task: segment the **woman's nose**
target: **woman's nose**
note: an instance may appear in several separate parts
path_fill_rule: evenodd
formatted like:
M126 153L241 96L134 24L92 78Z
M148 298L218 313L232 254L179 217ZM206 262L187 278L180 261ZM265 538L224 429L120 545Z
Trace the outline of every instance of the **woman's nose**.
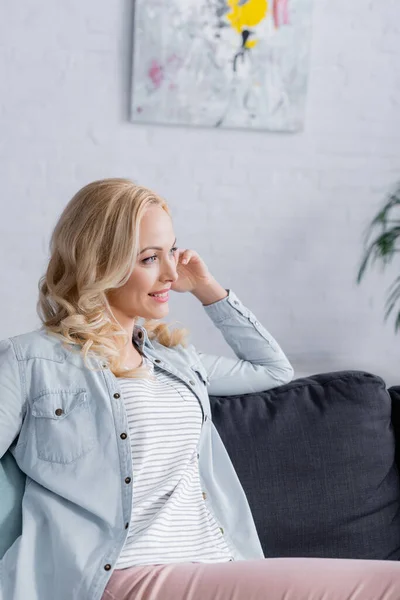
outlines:
M163 275L164 275L164 279L166 279L173 282L177 280L178 278L177 267L176 260L172 260L167 263L166 264Z

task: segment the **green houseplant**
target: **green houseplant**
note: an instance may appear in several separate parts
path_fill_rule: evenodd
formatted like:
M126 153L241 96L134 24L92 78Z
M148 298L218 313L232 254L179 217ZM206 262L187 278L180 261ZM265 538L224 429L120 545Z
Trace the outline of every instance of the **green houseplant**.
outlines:
M398 210L400 206L400 182L388 196L383 207L378 213L370 224L367 231L365 243L366 249L357 277L357 283L359 284L370 261L371 266L378 260L382 261L384 267L391 262L396 253L400 252L398 245L400 234L400 216L395 214ZM395 279L389 289L385 307L385 322L393 310L400 297L400 276ZM395 333L400 327L400 310L395 318ZM370 239L374 233L377 236L371 242Z

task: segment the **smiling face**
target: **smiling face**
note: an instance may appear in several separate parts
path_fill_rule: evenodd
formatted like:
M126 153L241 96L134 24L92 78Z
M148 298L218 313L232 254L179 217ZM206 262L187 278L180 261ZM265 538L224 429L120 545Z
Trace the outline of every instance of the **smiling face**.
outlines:
M115 316L122 326L130 330L135 317L142 317L146 319L163 319L168 313L168 295L158 299L150 295L170 288L173 282L178 279L177 268L178 253L175 243L175 236L170 216L159 206L151 206L146 210L140 223L140 248L134 269L129 279L123 286L108 293L109 302Z

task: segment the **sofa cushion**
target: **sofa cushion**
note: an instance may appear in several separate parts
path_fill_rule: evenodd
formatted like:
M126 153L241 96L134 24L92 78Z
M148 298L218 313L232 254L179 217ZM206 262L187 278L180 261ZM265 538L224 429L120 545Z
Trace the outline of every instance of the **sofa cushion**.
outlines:
M382 379L369 373L357 371L341 371L306 377L265 392L225 397L210 396L214 423L229 453L247 496L266 557L322 557L389 560L400 560L400 492L399 471L395 462L395 442L391 416L391 399Z

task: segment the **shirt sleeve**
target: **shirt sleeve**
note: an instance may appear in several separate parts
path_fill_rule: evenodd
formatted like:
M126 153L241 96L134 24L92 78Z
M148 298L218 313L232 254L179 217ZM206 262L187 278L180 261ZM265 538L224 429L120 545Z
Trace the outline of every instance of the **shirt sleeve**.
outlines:
M21 390L20 376L18 363L13 344L10 339L0 340L0 460L8 449L19 433L22 425L23 415L23 402Z
M234 395L265 391L290 382L294 375L294 370L286 356L274 338L260 323L249 309L245 307L233 291L227 288L228 296L210 305L202 306L215 325L221 332L226 341L236 354L237 359L209 354L196 350L202 364L207 372L208 384L208 394L213 395Z

